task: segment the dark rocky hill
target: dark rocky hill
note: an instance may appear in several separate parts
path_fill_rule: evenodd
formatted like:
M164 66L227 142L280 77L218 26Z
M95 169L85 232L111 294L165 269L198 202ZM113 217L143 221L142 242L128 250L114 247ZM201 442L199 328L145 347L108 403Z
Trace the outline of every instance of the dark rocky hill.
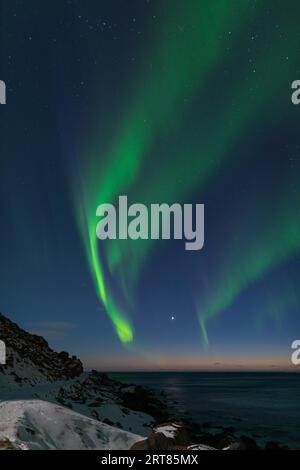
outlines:
M20 328L14 323L0 313L0 339L6 344L6 365L0 365L0 384L5 385L17 384L24 385L31 385L75 378L83 372L83 367L81 362L76 356L71 356L66 352L57 353L50 348L46 340L40 336L31 334Z

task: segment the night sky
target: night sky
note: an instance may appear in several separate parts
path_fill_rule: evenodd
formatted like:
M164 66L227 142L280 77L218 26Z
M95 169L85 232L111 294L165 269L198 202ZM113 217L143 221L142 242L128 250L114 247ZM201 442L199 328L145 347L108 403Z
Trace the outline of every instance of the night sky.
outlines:
M87 366L108 369L273 369L290 367L291 344L300 334L300 184L300 108L291 103L291 83L300 77L300 5L298 1L211 0L72 0L66 1L0 0L0 78L7 83L7 104L0 107L0 144L1 160L0 183L0 311L23 327L46 337L52 347L79 355ZM127 194L130 202L205 203L205 247L200 251L184 251L184 241L98 241L96 237L96 207L103 202L115 203L120 195Z

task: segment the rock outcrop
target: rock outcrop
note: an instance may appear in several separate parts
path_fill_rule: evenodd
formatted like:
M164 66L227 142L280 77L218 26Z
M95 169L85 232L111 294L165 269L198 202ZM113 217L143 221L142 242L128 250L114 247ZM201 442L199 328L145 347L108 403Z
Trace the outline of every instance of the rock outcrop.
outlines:
M0 367L0 383L6 385L16 384L23 385L34 385L38 383L45 383L54 381L71 379L80 375L83 371L83 367L81 361L75 356L71 356L66 352L57 353L50 348L46 340L37 335L30 334L20 328L14 323L0 313L0 339L6 343L6 364Z
M140 441L136 443L132 446L131 450L182 450L186 449L190 445L191 441L187 428L181 423L166 423L158 426L154 427L148 438Z
M166 405L162 401L158 400L152 391L139 386L121 383L110 378L107 374L96 371L85 372L80 360L64 351L58 353L51 349L46 340L39 336L27 332L5 317L0 314L0 339L6 343L6 364L0 367L0 396L9 400L22 399L39 399L64 406L74 411L93 419L146 437L155 419L164 417Z

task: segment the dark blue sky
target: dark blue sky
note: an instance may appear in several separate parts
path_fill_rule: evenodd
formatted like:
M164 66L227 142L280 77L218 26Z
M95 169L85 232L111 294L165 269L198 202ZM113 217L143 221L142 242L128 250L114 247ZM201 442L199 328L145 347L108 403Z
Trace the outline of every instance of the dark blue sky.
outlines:
M216 169L203 185L194 181L180 197L180 202L205 203L205 248L199 252L185 252L181 242L164 241L155 243L141 268L136 289L132 292L133 306L129 313L135 332L134 344L127 348L120 342L96 294L77 223L73 193L80 181L90 143L98 139L107 145L119 136L119 127L128 115L136 84L148 80L143 75L148 59L155 61L160 42L169 31L164 26L175 14L170 0L162 7L159 1L82 1L51 2L4 0L0 2L1 31L0 77L7 83L7 105L0 107L0 150L1 154L0 197L0 311L26 329L40 333L56 348L78 354L87 364L108 369L152 368L289 367L290 346L300 330L299 307L299 192L299 109L291 104L290 83L299 77L300 38L297 25L300 9L297 3L287 12L284 2L277 0L267 7L249 1L249 19L234 19L235 30L222 30L221 47L204 83L189 94L186 112L178 106L176 122L156 135L150 160L143 166L134 190L147 187L149 174L156 183L156 175L169 166L170 172L163 182L167 189L175 179L179 185L197 171L199 161L211 158ZM192 17L175 23L177 35L166 39L180 49L194 27ZM201 319L205 320L209 341L206 346L200 327ZM224 303L227 293L233 291L232 298ZM198 13L205 14L205 0ZM216 154L215 147L219 141L222 148ZM198 59L191 53L193 68ZM126 277L126 265L121 268Z

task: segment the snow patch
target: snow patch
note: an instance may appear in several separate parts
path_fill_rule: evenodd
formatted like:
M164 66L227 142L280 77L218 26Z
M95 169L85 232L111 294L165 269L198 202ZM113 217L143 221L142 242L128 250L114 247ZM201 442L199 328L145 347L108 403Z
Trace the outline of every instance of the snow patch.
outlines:
M165 437L170 438L175 438L176 434L181 427L180 425L172 424L169 425L157 426L154 431L156 433L161 433L165 435Z
M0 440L4 440L9 439L16 448L24 450L39 450L43 449L53 450L92 449L127 450L136 442L143 438L132 433L121 430L87 417L61 406L50 403L40 400L21 400L19 401L6 401L0 403Z

